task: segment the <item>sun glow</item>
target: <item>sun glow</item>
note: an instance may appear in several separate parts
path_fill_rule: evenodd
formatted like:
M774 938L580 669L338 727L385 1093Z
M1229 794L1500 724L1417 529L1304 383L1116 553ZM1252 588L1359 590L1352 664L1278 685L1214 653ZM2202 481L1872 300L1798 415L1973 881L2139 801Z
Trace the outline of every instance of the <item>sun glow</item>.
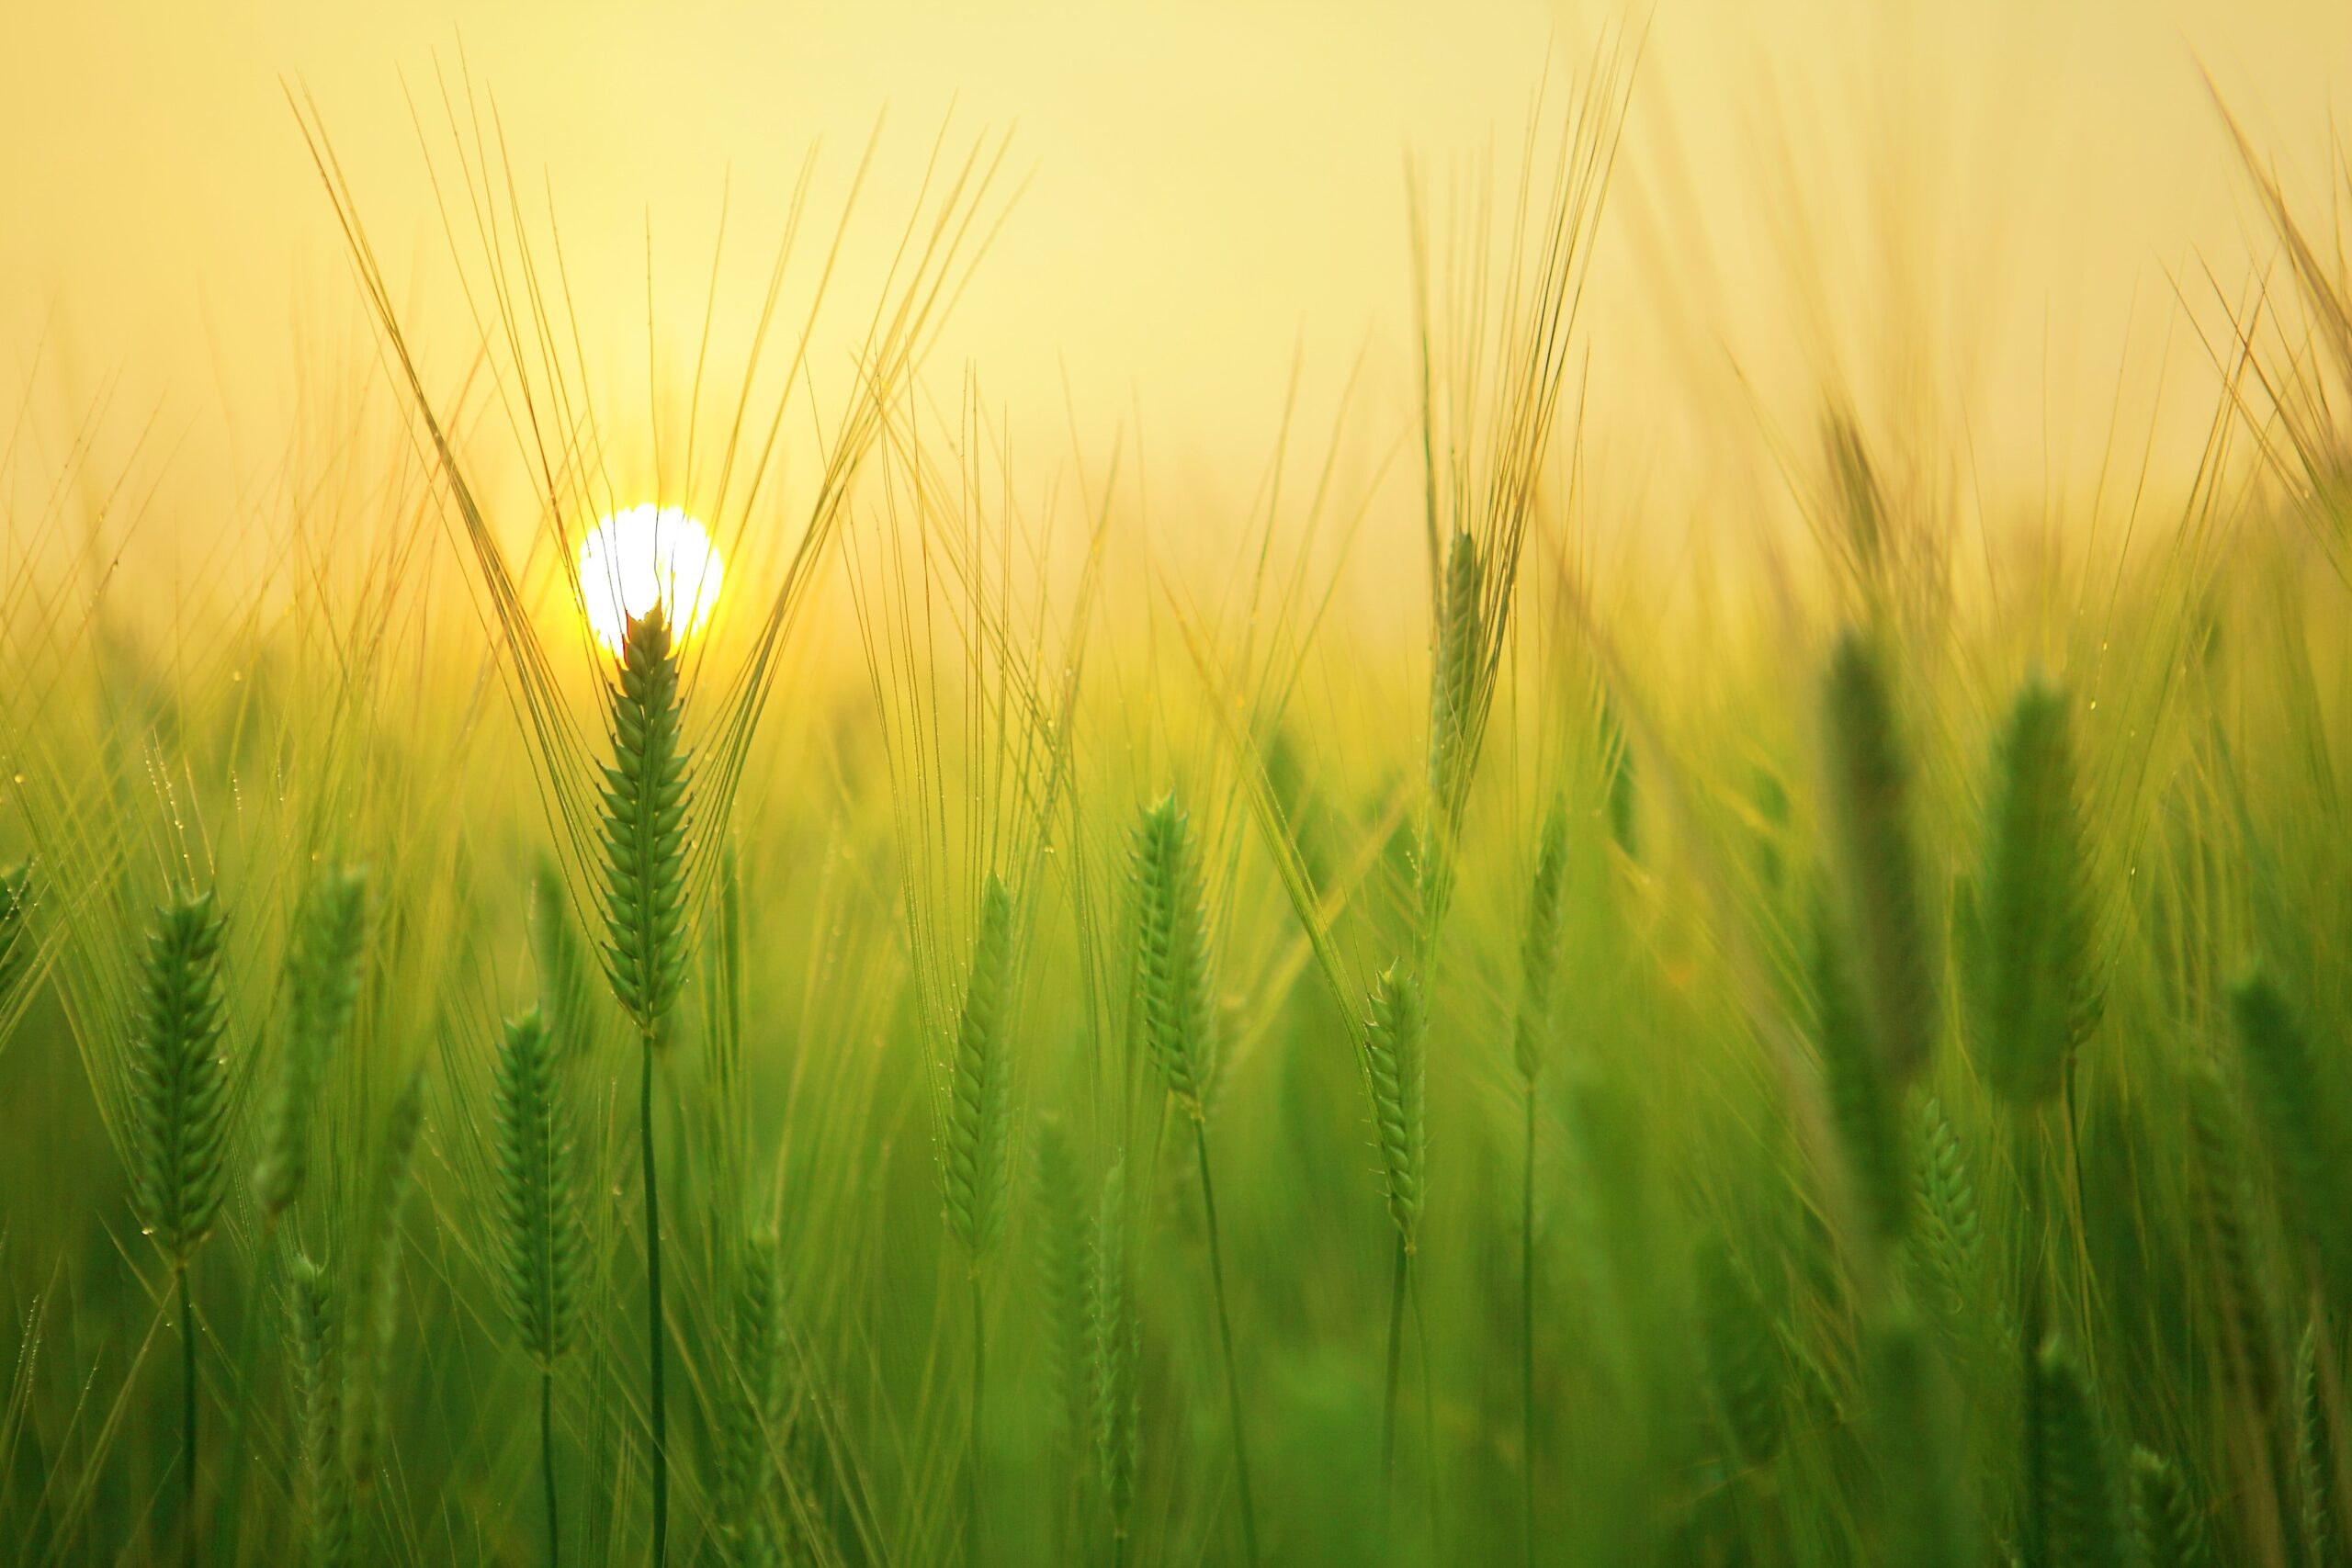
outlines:
M678 640L693 637L709 620L724 579L721 560L705 526L680 508L647 503L615 513L591 530L582 544L579 570L582 603L594 637L609 652L620 652L627 622L661 604Z

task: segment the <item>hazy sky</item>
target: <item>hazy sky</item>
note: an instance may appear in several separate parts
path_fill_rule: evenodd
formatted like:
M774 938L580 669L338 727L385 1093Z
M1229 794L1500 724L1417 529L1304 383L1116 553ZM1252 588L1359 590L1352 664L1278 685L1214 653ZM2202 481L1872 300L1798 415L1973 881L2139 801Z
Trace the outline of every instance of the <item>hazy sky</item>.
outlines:
M673 358L699 316L723 183L732 183L730 298L744 307L808 143L821 136L834 191L882 109L890 127L863 210L877 243L894 232L936 129L1014 131L1006 187L1027 185L943 347L948 370L967 361L1026 430L1058 432L1066 384L1093 429L1134 410L1170 452L1258 465L1295 353L1315 408L1366 350L1374 424L1405 415L1405 151L1445 162L1518 139L1548 61L1556 90L1619 9L1490 0L1123 4L1118 0L628 6L567 0L348 6L322 0L69 5L15 0L0 18L0 381L6 408L44 359L35 396L61 408L113 385L119 409L154 415L191 474L266 463L304 367L356 338L352 282L282 83L314 97L398 288L414 292L421 337L454 337L452 272L408 95L439 113L435 73L464 70L495 99L524 185L551 186L597 354L644 391L647 229L652 235L656 332ZM2212 394L2191 340L2171 341L2174 284L2245 276L2254 216L2198 73L2202 61L2300 189L2322 188L2330 95L2352 84L2352 7L2335 0L1984 0L1966 6L1827 0L1657 0L1589 315L1596 432L1627 469L1672 468L1674 446L1724 418L1810 428L1805 392L1826 374L1962 416L2007 466L2025 473L2045 423L2067 463L2109 416L2119 375L2147 395L2165 362L2198 423Z

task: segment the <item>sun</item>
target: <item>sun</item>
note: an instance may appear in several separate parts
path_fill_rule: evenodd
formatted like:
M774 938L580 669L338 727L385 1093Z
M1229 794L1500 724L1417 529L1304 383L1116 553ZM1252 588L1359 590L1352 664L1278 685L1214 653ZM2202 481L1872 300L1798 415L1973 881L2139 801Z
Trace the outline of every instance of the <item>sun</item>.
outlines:
M692 637L707 623L716 604L723 580L723 564L706 527L681 508L646 503L610 514L587 534L580 550L579 573L582 602L594 637L610 653L620 653L627 622L661 604L678 640Z

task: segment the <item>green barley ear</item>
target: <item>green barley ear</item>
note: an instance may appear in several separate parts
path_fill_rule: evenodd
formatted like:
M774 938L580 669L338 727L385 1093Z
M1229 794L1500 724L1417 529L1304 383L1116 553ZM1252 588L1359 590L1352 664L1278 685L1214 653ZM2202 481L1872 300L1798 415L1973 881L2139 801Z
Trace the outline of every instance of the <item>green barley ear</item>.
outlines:
M1212 1000L1206 908L1196 849L1188 817L1171 793L1146 811L1134 834L1131 853L1138 925L1138 974L1146 1042L1152 1060L1178 1102L1197 1120L1205 1118L1204 1096L1215 1043L1216 1010Z
M779 1423L783 1406L784 1330L777 1244L774 1233L763 1233L746 1241L737 1268L729 1333L730 1362L719 1416L719 1525L728 1562L741 1568L756 1568L775 1559L765 1507L772 1461L771 1436Z
M403 1214L413 1182L413 1156L423 1129L423 1074L412 1071L388 1118L369 1181L364 1222L354 1236L360 1264L353 1295L353 1310L341 1347L344 1365L340 1414L344 1467L352 1484L363 1493L372 1484L376 1454L381 1439L390 1355L398 1324Z
M2034 1106L2058 1094L2074 1054L2100 1010L2091 948L2086 857L2065 696L2036 678L2019 693L2001 740L1980 908L1974 911L1982 968L1972 992L1980 1019L1975 1036L1980 1071L1995 1092L2016 1106Z
M2314 1255L2335 1301L2352 1285L2352 1241L2342 1182L2352 1163L2352 1141L2305 1032L2275 983L2257 974L2233 987L2230 1001L2241 1043L2247 1098L2278 1168L2279 1198L2291 1234Z
M1911 771L1902 747L1889 680L1880 652L1861 634L1849 630L1836 648L1826 686L1825 707L1828 763L1828 822L1845 896L1845 929L1856 957L1856 987L1870 1041L1881 1055L1889 1083L1898 1091L1927 1064L1937 1024L1936 975L1914 835Z
M2036 1429L2039 1473L2030 1478L2042 1538L2042 1560L2054 1568L2127 1568L2129 1535L2124 1503L2098 1409L2077 1361L2062 1338L2054 1336L2044 1344L2033 1365L2029 1416Z
M356 1008L366 931L367 881L365 871L337 866L323 873L308 892L292 933L287 969L287 1020L274 1089L264 1116L261 1155L254 1176L256 1198L266 1216L274 1219L299 1198L307 1177L311 1123L330 1060L345 1034Z
M604 794L607 942L604 958L613 991L648 1044L660 1044L685 974L686 852L690 803L690 756L681 744L679 671L664 612L659 603L626 626L618 678L607 694L614 761L606 766Z
M339 1438L339 1396L334 1373L335 1321L324 1271L299 1251L289 1265L289 1309L294 1401L297 1408L300 1501L308 1529L308 1561L313 1568L340 1568L350 1557L352 1503Z
M1910 1193L1894 1089L1882 1054L1872 1048L1836 926L1823 907L1817 906L1814 921L1812 962L1816 1046L1821 1058L1827 1107L1857 1200L1882 1241L1900 1239L1909 1222Z
M2301 1533L2306 1568L2341 1568L2345 1561L2337 1532L2335 1443L2318 1353L2319 1323L2315 1320L2307 1326L2299 1348L2294 1374L2298 1474Z
M1548 1021L1558 964L1560 931L1566 881L1567 820L1562 803L1555 798L1546 811L1526 906L1521 954L1521 997L1514 1029L1514 1062L1523 1081L1532 1084L1543 1063L1543 1037Z
M1415 1251L1426 1183L1426 1014L1419 985L1401 963L1393 963L1376 981L1363 1048L1389 1209L1408 1255Z
M1049 1117L1039 1126L1035 1160L1035 1265L1046 1348L1059 1400L1057 1414L1066 1436L1074 1439L1090 1428L1089 1391L1091 1348L1089 1264L1091 1241L1078 1158L1060 1119Z
M949 1226L975 1267L1001 1237L1005 1219L1011 1117L1009 1032L1012 987L1014 913L1012 897L1002 879L991 872L984 887L970 966L955 1043L942 1173Z
M1977 1195L1961 1145L1939 1100L1932 1095L1921 1097L1913 1119L1913 1194L1918 1222L1911 1235L1911 1257L1939 1329L1949 1341L1955 1340L1979 1303L1984 1227Z
M2146 1568L2210 1568L2211 1557L2203 1522L2185 1478L2174 1464L2145 1448L2134 1448L2131 1459L2133 1512Z
M37 946L30 925L34 901L32 863L28 860L0 872L0 1010L4 1010L15 988L30 968Z
M1785 1431L1784 1371L1776 1328L1763 1301L1720 1236L1710 1236L1699 1252L1696 1269L1703 1362L1711 1395L1739 1458L1750 1467L1767 1465L1779 1451Z
M2278 1371L2268 1305L2248 1215L2248 1185L2232 1095L2210 1060L2199 1057L2189 1069L2185 1087L2188 1108L2194 1201L2211 1265L2209 1272L2220 1292L2231 1380L2245 1392L2256 1409L2267 1414L2277 1407Z
M1882 1551L1877 1560L1895 1568L1981 1568L1979 1513L1964 1482L1962 1445L1954 1396L1915 1315L1899 1301L1871 1334L1871 1447L1880 1471L1883 1509Z
M563 1102L557 1048L537 1008L505 1022L494 1069L493 1106L502 1253L497 1279L506 1306L526 1352L545 1372L568 1348L576 1326L580 1277L585 1256L584 1233L573 1180L571 1134Z
M1101 1483L1115 1537L1125 1538L1134 1503L1139 1459L1140 1393L1140 1327L1135 1292L1124 1161L1112 1166L1102 1187L1094 1224L1089 1270L1089 1293L1095 1449Z
M132 1196L141 1226L176 1268L185 1269L217 1221L226 1189L227 1070L219 1049L225 1023L220 961L223 924L211 892L178 898L160 908L144 954L130 1066L134 1137Z

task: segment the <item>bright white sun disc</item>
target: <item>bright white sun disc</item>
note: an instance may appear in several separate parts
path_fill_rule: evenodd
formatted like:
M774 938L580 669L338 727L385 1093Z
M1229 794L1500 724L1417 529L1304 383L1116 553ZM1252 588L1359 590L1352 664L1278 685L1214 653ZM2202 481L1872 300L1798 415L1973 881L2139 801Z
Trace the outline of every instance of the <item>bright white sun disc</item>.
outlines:
M582 546L579 567L582 599L594 637L609 652L620 653L627 622L661 604L677 639L690 637L707 622L718 598L724 572L719 557L705 526L680 508L645 503L612 514L589 532Z

